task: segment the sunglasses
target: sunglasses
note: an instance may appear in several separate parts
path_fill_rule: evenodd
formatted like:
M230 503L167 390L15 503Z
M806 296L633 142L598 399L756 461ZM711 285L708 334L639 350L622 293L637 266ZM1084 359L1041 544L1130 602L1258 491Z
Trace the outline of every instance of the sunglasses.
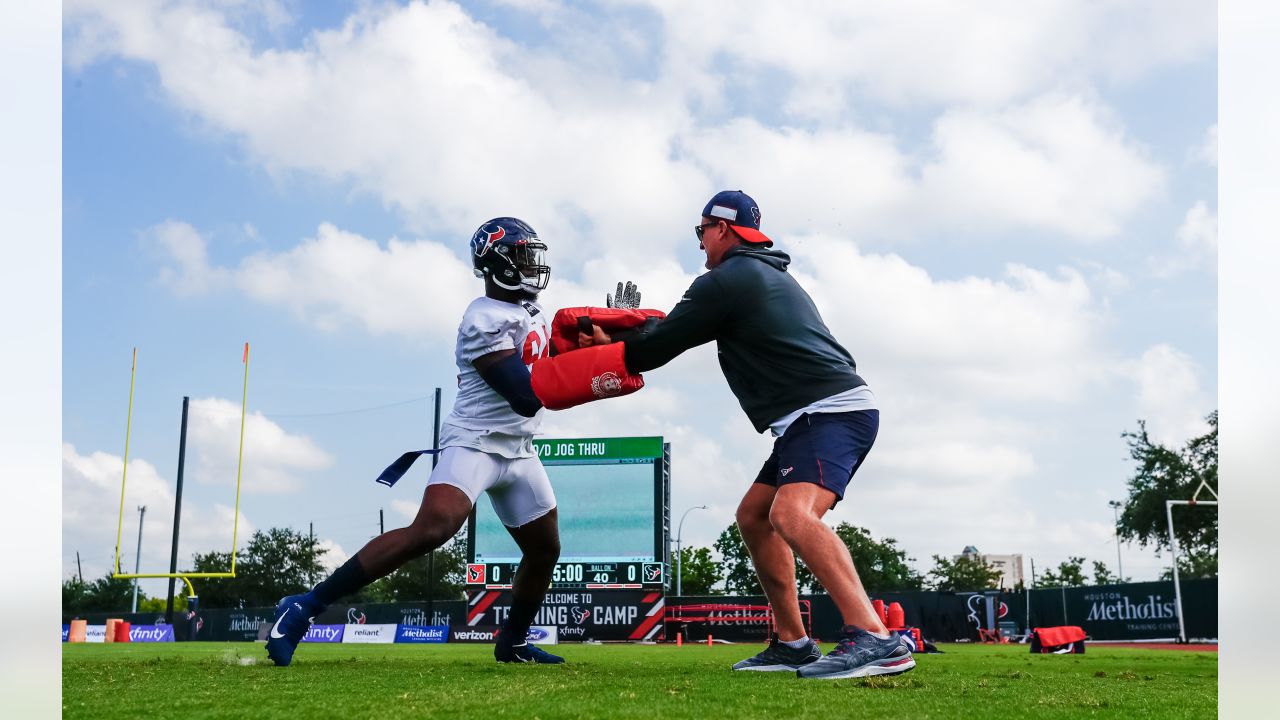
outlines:
M716 227L720 221L697 225L694 228L695 233L699 242L702 242L705 230L712 227Z

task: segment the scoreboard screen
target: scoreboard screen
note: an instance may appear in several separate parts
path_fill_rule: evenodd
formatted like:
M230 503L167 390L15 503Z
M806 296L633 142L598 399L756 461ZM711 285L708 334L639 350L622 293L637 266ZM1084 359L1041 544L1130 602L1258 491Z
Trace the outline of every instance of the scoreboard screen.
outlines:
M540 439L533 442L548 474L557 499L562 556L553 576L553 587L660 587L665 580L669 531L669 446L659 437ZM468 585L509 586L522 553L485 498L477 503L469 528L469 550Z

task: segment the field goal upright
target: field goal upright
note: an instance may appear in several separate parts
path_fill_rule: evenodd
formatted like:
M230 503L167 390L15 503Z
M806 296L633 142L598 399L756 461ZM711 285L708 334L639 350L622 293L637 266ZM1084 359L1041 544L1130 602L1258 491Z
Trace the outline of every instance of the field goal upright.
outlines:
M1178 642L1187 643L1187 638L1184 617L1178 565L1179 548L1175 534L1172 512L1172 507L1176 505L1185 505L1191 507L1199 505L1218 506L1218 496L1215 490L1203 479L1190 500L1166 500L1166 513L1169 537L1172 554L1173 577L1175 589L1175 598L1179 631ZM1213 501L1199 501L1198 497L1202 490L1207 490L1213 497Z
M233 532L229 570L221 572L120 573L120 556L124 506L127 483L127 473L133 402L137 365L137 347L133 349L122 478L115 551L115 559L112 577L122 579L181 579L186 585L189 599L197 598L191 578L234 578L238 540L238 526L247 400L247 385L249 365L249 343L245 341L243 353L244 374L235 497L233 513ZM176 526L174 538L176 552ZM175 503L181 501L175 496Z

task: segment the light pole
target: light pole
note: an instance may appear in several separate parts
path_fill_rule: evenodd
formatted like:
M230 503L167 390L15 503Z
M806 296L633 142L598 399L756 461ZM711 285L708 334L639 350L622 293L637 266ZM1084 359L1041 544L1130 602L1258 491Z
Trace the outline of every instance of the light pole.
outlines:
M146 505L137 507L140 514L139 522L138 541L135 559L135 576L140 572L140 553L142 537L143 522L146 510ZM133 584L132 607L131 612L136 614L137 610L138 586L138 579L134 577Z
M1119 522L1118 518L1119 510L1123 507L1123 503L1112 500L1107 503L1112 508L1115 519L1114 524L1117 547L1117 560L1118 572L1117 579L1123 583L1123 574L1121 558L1121 554L1119 532Z
M677 545L677 561L676 594L679 598L682 594L682 528L684 520L691 511L698 509L709 509L704 505L691 507L684 512L678 525L678 529L676 541Z

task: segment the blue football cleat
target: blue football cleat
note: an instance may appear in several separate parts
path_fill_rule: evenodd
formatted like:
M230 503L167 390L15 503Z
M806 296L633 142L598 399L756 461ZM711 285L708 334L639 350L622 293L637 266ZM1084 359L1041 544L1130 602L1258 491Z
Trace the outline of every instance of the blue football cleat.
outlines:
M496 644L494 652L497 662L504 663L514 663L561 664L565 662L563 658L553 655L530 643L517 646L508 645L500 642Z
M270 629L265 647L269 658L278 666L288 666L298 645L309 629L314 618L322 609L312 604L305 594L284 597L277 606L273 625Z

